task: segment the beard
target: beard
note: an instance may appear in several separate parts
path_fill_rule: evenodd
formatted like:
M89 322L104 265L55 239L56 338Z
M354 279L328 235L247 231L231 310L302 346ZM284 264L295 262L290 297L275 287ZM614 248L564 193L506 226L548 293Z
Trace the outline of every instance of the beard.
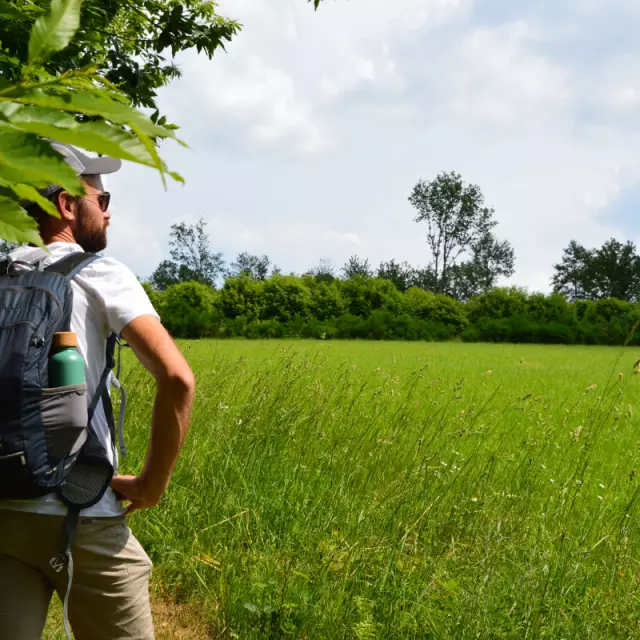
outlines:
M92 253L98 253L104 250L107 246L107 228L102 215L96 220L96 214L89 209L84 202L79 202L79 215L76 229L74 234L76 242L80 245L85 252Z

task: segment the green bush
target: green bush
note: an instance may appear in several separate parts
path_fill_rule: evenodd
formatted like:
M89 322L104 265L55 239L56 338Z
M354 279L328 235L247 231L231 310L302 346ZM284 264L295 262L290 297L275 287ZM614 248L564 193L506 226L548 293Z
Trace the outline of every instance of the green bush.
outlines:
M264 282L255 280L247 277L240 277L238 278L230 277L225 280L224 286L220 292L219 297L219 303L225 317L230 318L243 317L251 320L255 320L262 317L264 304Z
M433 293L413 286L405 293L405 307L410 314L423 320L452 326L456 332L463 331L469 324L464 305L460 302L444 295Z
M495 288L471 299L465 304L448 297L413 287L403 294L396 289L390 281L376 278L357 278L328 282L309 276L298 277L276 275L262 282L247 278L228 278L219 292L202 284L190 282L171 286L163 293L156 292L148 283L143 285L170 332L177 337L350 339L446 341L458 338L466 342L499 342L600 345L640 345L640 305L611 299L570 303L560 295L530 294L518 288Z
M251 322L246 326L245 335L247 338L254 339L279 338L284 338L286 335L286 326L277 320L271 319L272 320L256 321Z
M477 336L476 341L485 342L509 342L511 338L511 328L509 322L509 318L497 318L485 317L478 320L475 324L475 328L477 332Z
M526 315L528 312L528 295L524 290L513 287L511 288L497 288L489 290L469 300L465 306L467 317L472 324L486 318L501 319L512 317L518 315Z
M158 291L148 282L143 282L142 285L143 288L147 294L155 310L162 316L162 312L164 301L165 293Z
M301 279L294 276L284 276L276 275L263 282L262 293L262 319L273 319L288 323L296 318L308 317L311 304L311 294L309 288L303 283Z
M374 311L383 309L395 313L401 312L403 305L403 296L390 281L378 278L357 277L347 280L338 280L331 286L337 286L345 303L346 311L353 316L367 317Z
M579 341L579 333L575 324L570 325L559 322L551 322L540 324L538 328L538 337L537 342L544 344L575 344Z
M204 284L193 282L188 282L169 286L163 295L160 310L162 321L173 336L187 338L210 337L216 334L216 324L222 319L222 315L216 304L216 292Z
M329 284L325 282L321 282L311 279L312 283L310 290L311 294L309 310L312 317L322 321L341 316L346 312L346 304L340 289L333 283Z
M541 293L535 293L528 296L526 307L526 313L540 323L560 322L561 323L572 323L575 314L574 309L562 295L555 293L547 296Z

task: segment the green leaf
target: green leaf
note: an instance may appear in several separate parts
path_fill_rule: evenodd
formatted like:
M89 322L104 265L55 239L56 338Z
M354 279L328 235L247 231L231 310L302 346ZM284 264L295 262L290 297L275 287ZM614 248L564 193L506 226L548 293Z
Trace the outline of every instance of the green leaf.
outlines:
M10 19L23 20L25 19L25 15L20 11L11 3L5 0L0 0L0 16L5 17Z
M11 124L20 130L72 145L100 154L119 158L152 167L158 167L157 162L149 152L145 144L134 135L118 126L110 125L104 122L96 122L80 123L72 116L63 112L39 107L24 107L10 118Z
M185 180L184 179L179 173L171 171L168 172L168 173L172 179L183 184L185 184Z
M0 163L0 180L7 182L17 183L22 182L28 183L37 189L43 189L50 184L52 184L50 180L45 179L36 172L22 169L22 170Z
M40 246L44 246L38 230L38 226L35 220L28 215L15 199L6 196L0 195L0 237L10 242L21 243L28 243Z
M23 177L19 182L32 184L36 181L59 185L74 195L81 195L83 191L81 184L73 169L64 161L63 157L54 150L49 143L41 139L36 135L15 130L11 125L0 122L0 166L5 165L11 169L20 171Z
M62 50L67 46L78 29L80 24L80 10L82 0L52 0L49 14L39 17L31 32L29 43L28 57L29 65L33 65L52 54Z
M17 197L22 201L34 202L53 217L60 218L59 212L53 203L49 200L45 198L32 186L27 184L13 183L0 179L0 185L3 185L12 190Z
M50 95L38 89L31 89L17 88L13 91L3 92L0 96L0 100L38 106L91 116L98 116L113 123L135 127L149 136L164 138L175 138L175 134L171 130L153 124L150 119L132 107L109 98L106 91L102 96L96 93L76 92L71 92L64 96Z
M164 175L167 170L166 166L158 154L154 143L152 139L148 137L145 133L133 126L133 131L144 145L154 161L154 166L160 172L163 185L166 190L166 180Z

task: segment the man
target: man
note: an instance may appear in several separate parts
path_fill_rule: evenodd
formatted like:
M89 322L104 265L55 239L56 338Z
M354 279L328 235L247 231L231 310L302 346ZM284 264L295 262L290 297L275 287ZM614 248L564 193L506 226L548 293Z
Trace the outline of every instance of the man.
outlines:
M150 441L145 466L138 477L116 475L103 499L93 507L82 512L73 549L73 578L69 603L69 618L76 640L150 640L154 637L149 598L150 560L125 523L125 514L154 507L166 490L188 428L195 387L192 371L161 323L142 286L131 271L113 258L100 258L81 271L72 281L74 296L71 330L78 335L78 350L85 360L89 402L93 398L105 365L105 340L112 331L124 338L157 383ZM49 562L59 551L67 509L54 494L32 501L0 501L0 640L38 640L42 634L53 589L63 596L67 588L67 571L56 573ZM50 253L35 247L20 247L10 255L10 259L46 266L76 251L99 252L105 249L111 215L109 211L110 195L103 189L101 175L117 172L122 162L111 158L90 158L71 146L51 143L83 180L87 194L78 198L53 185L41 192L58 208L59 220L34 207L29 211L39 222L41 236ZM112 459L117 466L115 449L102 405L98 405L92 422Z

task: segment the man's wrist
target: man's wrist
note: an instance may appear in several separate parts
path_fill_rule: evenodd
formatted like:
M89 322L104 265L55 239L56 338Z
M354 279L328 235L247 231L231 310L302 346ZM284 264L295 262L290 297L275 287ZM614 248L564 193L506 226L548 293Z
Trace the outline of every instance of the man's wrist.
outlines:
M150 497L155 497L159 499L165 492L169 484L170 476L162 475L164 476L159 476L148 470L144 470L139 478L142 491L144 494Z

